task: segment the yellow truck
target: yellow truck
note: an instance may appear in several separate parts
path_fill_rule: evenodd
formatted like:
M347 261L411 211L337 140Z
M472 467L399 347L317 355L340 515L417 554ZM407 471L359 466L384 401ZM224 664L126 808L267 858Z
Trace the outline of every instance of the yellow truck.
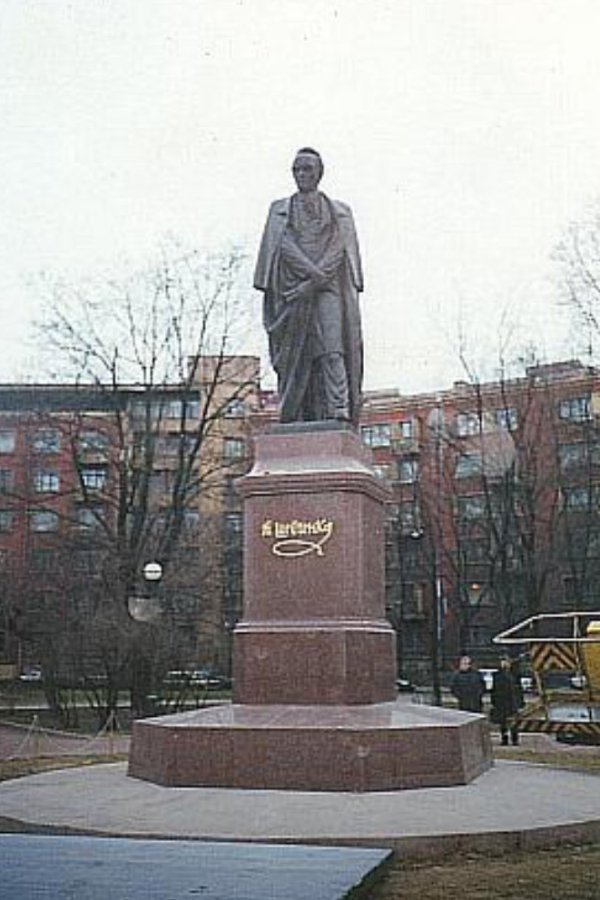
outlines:
M494 643L512 649L521 648L521 653L528 656L536 694L527 701L516 717L517 726L521 732L543 732L555 734L558 740L576 743L600 743L600 611L549 613L532 616L493 637Z

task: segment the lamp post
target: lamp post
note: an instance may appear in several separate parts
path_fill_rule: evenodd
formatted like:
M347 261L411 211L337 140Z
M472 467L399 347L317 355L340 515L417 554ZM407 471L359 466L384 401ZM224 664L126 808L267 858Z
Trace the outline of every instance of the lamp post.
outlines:
M132 711L135 716L143 716L154 711L149 699L149 687L151 680L151 661L149 655L148 630L144 626L157 620L161 613L161 603L158 589L163 573L163 566L154 560L143 565L142 573L145 584L145 596L129 596L128 601L128 613L138 625L134 630L132 649L131 698Z
M155 621L161 614L161 604L158 589L163 573L163 566L158 561L150 561L143 566L142 573L147 590L147 595L141 596L129 596L128 601L128 610L131 617L137 622L148 622Z
M428 543L427 554L429 567L431 598L430 636L430 648L431 668L432 690L434 702L437 706L442 706L440 674L440 653L441 619L440 609L442 588L438 568L437 549L432 534L428 532L427 539ZM426 535L422 527L414 530L410 533L410 538L415 541L422 541Z

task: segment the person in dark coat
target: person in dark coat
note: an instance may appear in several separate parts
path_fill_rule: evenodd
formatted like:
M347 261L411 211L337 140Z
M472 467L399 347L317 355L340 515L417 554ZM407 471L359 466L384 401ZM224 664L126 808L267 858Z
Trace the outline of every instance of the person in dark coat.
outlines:
M470 657L465 655L460 658L458 671L453 676L450 688L453 695L457 698L460 710L481 713L483 695L485 691L485 682L480 672L474 668Z
M523 704L523 694L518 673L513 671L511 660L507 658L503 658L500 663L500 669L493 674L493 683L491 691L491 720L498 725L500 730L502 745L508 745L509 739L509 733L513 745L517 745L519 741L518 727L515 717Z

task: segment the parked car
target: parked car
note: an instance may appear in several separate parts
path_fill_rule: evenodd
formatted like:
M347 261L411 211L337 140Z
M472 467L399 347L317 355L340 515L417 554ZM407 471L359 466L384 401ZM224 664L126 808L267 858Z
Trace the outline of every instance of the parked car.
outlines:
M411 693L415 691L415 685L409 680L405 678L398 678L396 681L396 686L399 693Z
M499 670L495 668L483 668L479 670L484 680L485 686L486 691L491 691L493 686L493 678L494 674Z
M231 687L231 680L225 676L207 669L198 668L200 669L178 670L173 670L168 672L165 678L166 684L181 686L186 686L208 690L219 690L226 689Z
M520 678L521 686L523 690L528 692L534 690L534 686L533 677L530 675L521 675Z
M33 666L23 671L19 677L19 680L23 682L30 683L40 682L43 677L42 669L38 666Z
M495 668L482 668L480 671L484 679L486 691L491 691L493 686L493 681L494 673L499 670ZM520 675L520 683L523 691L529 691L533 690L533 678L529 675Z

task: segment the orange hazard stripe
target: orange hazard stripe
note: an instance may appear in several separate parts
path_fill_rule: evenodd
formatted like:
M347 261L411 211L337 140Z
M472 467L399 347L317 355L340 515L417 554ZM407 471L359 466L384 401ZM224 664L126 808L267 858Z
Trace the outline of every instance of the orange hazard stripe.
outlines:
M558 641L554 642L545 641L536 644L532 644L530 653L532 666L536 671L541 672L550 670L563 669L573 670L578 668L579 663L577 651L574 645Z

